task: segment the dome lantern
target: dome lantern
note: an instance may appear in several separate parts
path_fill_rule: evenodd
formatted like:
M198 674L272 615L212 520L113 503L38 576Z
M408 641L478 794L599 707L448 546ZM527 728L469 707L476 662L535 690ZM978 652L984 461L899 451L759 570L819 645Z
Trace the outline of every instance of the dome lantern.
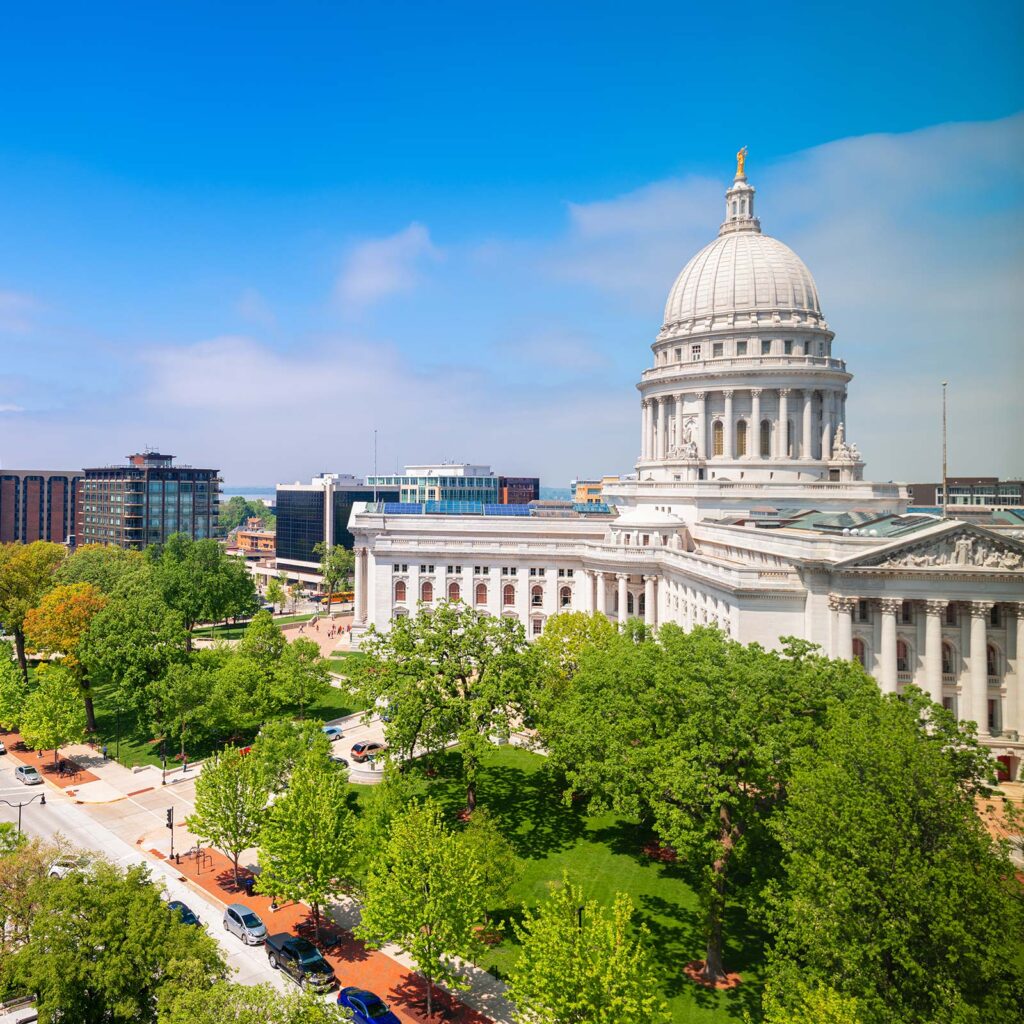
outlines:
M726 217L720 228L719 235L740 231L744 231L760 233L761 229L759 221L754 215L754 204L755 188L748 183L745 171L746 145L737 152L737 169L733 185L726 191Z

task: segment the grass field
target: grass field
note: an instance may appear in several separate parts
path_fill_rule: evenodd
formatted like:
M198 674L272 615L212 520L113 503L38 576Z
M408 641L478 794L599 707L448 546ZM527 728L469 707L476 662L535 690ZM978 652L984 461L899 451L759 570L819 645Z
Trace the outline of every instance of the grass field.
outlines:
M226 625L222 624L200 626L193 629L193 635L197 637L225 639L239 639L249 622L241 622ZM275 616L274 621L276 625L281 626L310 620L313 615L307 614Z
M685 963L704 956L698 902L678 866L654 862L643 853L643 846L653 838L638 822L612 816L589 816L582 809L565 806L558 783L544 770L545 758L514 747L495 748L482 773L478 789L479 804L488 808L522 859L507 908L495 908L494 918L505 924L506 938L486 954L481 964L499 976L508 972L519 951L508 923L520 913L519 907L535 905L544 898L549 884L560 880L564 872L585 890L586 896L610 905L617 890L630 894L636 908L635 922L645 924L651 933L651 946L661 970L663 990L674 1022L699 1024L742 1020L745 1009L755 1021L759 1019L762 946L756 931L747 926L738 908L731 908L727 928L726 967L743 972L744 983L732 992L710 993L691 984L681 972ZM454 816L465 804L465 793L458 779L458 755L449 753L434 761L440 772L432 779L419 772L422 787Z

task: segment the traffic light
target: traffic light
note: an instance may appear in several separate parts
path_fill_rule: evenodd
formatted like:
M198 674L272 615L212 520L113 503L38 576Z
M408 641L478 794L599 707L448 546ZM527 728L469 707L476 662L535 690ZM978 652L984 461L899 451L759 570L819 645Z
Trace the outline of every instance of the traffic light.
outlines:
M174 824L174 807L167 808L166 816L167 820L166 823L166 827L171 830L173 830Z

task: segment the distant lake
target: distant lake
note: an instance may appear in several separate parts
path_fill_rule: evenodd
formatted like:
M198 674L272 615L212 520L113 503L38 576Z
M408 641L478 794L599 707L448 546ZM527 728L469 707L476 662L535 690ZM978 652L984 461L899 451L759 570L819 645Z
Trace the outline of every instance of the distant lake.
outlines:
M272 486L224 486L221 491L222 499L226 500L234 496L241 496L249 500L269 500L273 502L276 497L276 488ZM540 490L541 498L547 500L571 500L574 492L569 488L562 488L541 486Z

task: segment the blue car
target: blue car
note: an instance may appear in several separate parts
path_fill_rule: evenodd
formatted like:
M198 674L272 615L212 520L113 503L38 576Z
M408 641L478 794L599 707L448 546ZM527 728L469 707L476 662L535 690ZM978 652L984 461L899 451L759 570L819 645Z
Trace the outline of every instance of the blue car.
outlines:
M337 999L338 1005L348 1008L352 1011L354 1024L401 1024L399 1019L378 996L368 991L355 987L345 987L339 993Z
M342 727L335 725L322 726L322 731L328 738L332 742L343 737Z
M166 905L170 911L178 913L182 923L188 925L199 926L200 922L198 918L190 908L185 903L175 900L170 902Z

